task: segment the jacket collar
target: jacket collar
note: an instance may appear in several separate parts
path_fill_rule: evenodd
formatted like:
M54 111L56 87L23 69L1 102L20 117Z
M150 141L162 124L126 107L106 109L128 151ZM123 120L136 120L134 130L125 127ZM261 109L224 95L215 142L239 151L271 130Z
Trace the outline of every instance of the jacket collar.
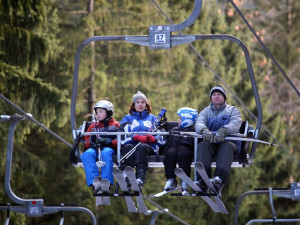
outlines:
M211 101L210 106L213 111L221 111L225 109L227 105L226 101L225 100L224 105L223 103L220 107L216 107Z
M142 119L147 116L148 116L148 112L146 110L142 112L138 112L134 111L133 110L132 115L138 118Z

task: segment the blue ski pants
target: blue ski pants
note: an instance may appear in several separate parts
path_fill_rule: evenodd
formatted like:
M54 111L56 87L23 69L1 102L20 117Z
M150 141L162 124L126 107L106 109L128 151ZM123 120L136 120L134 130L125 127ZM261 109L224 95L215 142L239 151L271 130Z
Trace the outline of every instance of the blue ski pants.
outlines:
M99 171L96 162L99 158L99 154L98 154L97 150L93 149L94 148L89 148L82 154L80 158L81 158L84 168L86 177L87 186L89 186L92 184L95 177L99 176ZM108 147L104 147L101 151L101 157L103 162L105 162L105 165L101 167L101 175L102 179L106 179L109 180L112 185L114 184L114 179L112 174L113 170L113 156L115 153L113 149Z

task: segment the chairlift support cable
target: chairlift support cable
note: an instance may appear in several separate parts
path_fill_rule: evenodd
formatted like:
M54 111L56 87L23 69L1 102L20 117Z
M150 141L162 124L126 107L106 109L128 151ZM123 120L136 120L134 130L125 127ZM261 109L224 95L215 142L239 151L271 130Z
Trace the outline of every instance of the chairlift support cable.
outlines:
M255 31L244 16L236 5L233 1L234 0L229 0L230 2L236 10L242 19L246 24L258 41L264 49L274 63L278 68L282 74L286 79L288 82L296 92L298 96L299 98L300 96L300 92L295 86L293 83L285 73L279 64L262 41L256 33Z
M10 105L12 106L20 112L28 119L32 121L52 135L70 147L72 147L72 145L64 139L46 127L38 121L32 117L32 115L25 112L19 107L12 102L4 96L1 94L0 93L0 97Z
M188 43L188 44L191 49L206 65L210 70L214 75L214 76L218 78L226 88L226 89L230 91L230 92L239 104L241 104L244 108L249 114L252 118L252 119L256 120L258 119L244 103L233 91L226 83L217 73L210 65L205 59L191 43ZM270 136L271 136L285 152L289 154L291 158L298 162L299 166L300 165L300 161L294 156L290 152L271 132L263 123L262 126L269 135ZM164 11L156 1L157 0L152 0L152 1L160 11L172 25L173 24L175 23L172 20ZM184 34L180 31L178 32L182 35Z

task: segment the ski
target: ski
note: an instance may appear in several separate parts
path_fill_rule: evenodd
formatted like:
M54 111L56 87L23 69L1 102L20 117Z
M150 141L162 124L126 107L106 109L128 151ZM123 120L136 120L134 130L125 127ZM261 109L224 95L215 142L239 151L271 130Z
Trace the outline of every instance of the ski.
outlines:
M203 193L204 194L201 190L199 186L194 183L184 172L181 168L175 168L175 171L174 171L176 175L177 176L186 182L194 191ZM220 212L218 205L209 197L207 196L201 196L215 212Z
M143 199L142 194L140 191L136 180L135 173L132 167L127 166L124 171L131 184L132 188L135 193L139 193L138 197L137 195L136 198L138 207L140 212L143 213L147 213L148 211L148 210Z
M216 191L208 176L206 172L203 164L199 162L195 164L195 168L202 178L207 185L209 189L216 193ZM220 210L220 212L225 213L223 214L228 214L228 213L219 195L213 197Z
M128 188L123 176L123 172L120 169L116 168L113 172L113 176L114 176L116 180L123 192L126 204L129 212L137 212L137 209L133 200L132 197L128 196L125 195L128 194L129 194Z
M94 195L97 194L102 194L101 185L101 177L99 176L97 177L95 177L93 183L95 188ZM103 197L101 196L96 196L96 206L102 205L103 203Z
M180 189L180 187L177 187L171 190L167 190L169 191L165 190L159 193L155 194L150 194L149 197L160 197L166 194Z
M100 184L101 186L101 187L103 194L105 194L109 195L109 191L110 183L107 179L102 179ZM106 205L111 205L110 198L109 196L103 196L103 200L102 198L103 203L101 204Z

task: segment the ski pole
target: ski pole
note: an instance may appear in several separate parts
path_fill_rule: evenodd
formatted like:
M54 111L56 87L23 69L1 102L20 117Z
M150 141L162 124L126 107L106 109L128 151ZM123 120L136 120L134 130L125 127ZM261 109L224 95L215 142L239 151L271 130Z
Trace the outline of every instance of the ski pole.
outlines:
M99 158L98 156L99 161L97 162L96 163L98 167L102 167L105 166L105 161L104 163L101 159L101 147L98 147L98 154Z
M257 139L252 138L236 137L225 137L225 140L241 141L245 141L254 142L260 143L273 146L278 146L277 144L273 143L271 143ZM190 136L201 138L202 138L202 135L195 133L190 133L181 132L178 134L183 136L187 136L185 137Z
M135 146L127 153L118 161L119 164L123 162L124 160L128 158L134 153L137 148L141 143L140 141L136 146Z

